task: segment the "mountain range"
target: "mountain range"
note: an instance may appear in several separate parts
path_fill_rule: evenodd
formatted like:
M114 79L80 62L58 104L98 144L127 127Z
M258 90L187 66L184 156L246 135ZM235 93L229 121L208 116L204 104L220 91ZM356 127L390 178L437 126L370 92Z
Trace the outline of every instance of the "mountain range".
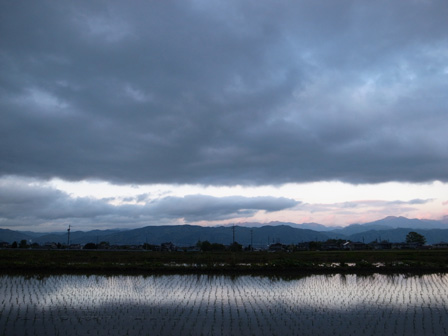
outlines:
M212 227L207 227L195 225L179 225L147 226L142 228L125 230L94 230L85 232L81 231L72 231L70 235L70 242L76 244L96 243L106 241L112 244L141 244L146 243L159 245L164 242L171 242L178 246L187 246L194 245L198 241L203 241L207 240L213 243L231 244L235 235L235 240L243 245L264 246L276 242L280 242L284 244L295 244L308 241L325 241L329 239L344 239L354 241L362 241L366 243L377 240L386 240L392 242L402 242L410 231L415 231L425 236L429 244L438 243L442 241L448 241L448 223L443 221L412 219L401 217L387 217L377 221L361 224L353 224L346 227L329 227L315 223L308 223L300 224L284 222L271 222L267 224L255 223L241 223L237 225L231 225ZM24 239L30 242L44 244L48 242L67 243L68 239L67 233L47 233L25 232L4 229L0 229L0 241L11 243L15 241L19 242Z

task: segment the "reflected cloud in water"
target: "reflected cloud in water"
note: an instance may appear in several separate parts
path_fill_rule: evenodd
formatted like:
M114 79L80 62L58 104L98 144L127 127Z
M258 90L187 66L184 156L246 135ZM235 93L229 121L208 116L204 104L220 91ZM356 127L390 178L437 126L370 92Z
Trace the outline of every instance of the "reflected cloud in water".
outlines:
M445 318L447 310L448 275L392 276L376 274L370 276L338 275L315 275L294 279L287 279L252 276L167 275L163 276L99 276L61 275L42 278L18 276L0 276L0 297L4 298L1 303L0 328L5 334L28 333L32 330L39 330L48 334L48 329L70 335L95 334L172 335L188 333L197 334L227 335L233 333L241 335L282 333L289 334L334 334L344 330L344 335L377 333L442 334L448 329L448 322Z

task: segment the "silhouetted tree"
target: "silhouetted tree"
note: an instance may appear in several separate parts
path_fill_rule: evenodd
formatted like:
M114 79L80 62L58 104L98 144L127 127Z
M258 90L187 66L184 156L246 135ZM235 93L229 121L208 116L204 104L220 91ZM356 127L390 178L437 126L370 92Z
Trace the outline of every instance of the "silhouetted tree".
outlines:
M409 232L406 237L406 243L416 243L420 245L424 245L426 242L426 238L422 235L416 232Z
M110 247L110 243L106 241L103 241L99 243L98 246L99 249L109 249Z
M204 241L202 242L200 247L201 251L210 251L211 249L212 244L208 241Z
M97 249L97 245L94 243L88 243L82 248L87 249Z
M143 243L143 248L146 250L152 251L156 251L160 250L160 246L152 244L145 243L144 245Z
M216 243L212 243L211 246L211 250L214 251L223 251L225 250L225 246L222 244Z
M242 245L236 242L235 242L230 245L230 251L235 252L243 251L242 250Z
M326 242L326 244L334 244L334 245L339 247L337 248L342 248L344 243L347 241L343 239L328 239Z
M309 249L312 250L320 250L322 245L322 243L318 241L313 241L309 242Z

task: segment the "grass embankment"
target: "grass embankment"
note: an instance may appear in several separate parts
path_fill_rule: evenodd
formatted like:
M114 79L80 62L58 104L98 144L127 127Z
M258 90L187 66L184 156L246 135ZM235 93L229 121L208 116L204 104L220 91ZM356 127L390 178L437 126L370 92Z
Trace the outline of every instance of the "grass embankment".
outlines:
M368 251L342 251L326 252L320 251L285 253L253 252L193 252L189 253L183 252L116 251L76 250L34 250L6 249L0 251L0 268L2 272L30 271L35 272L84 272L143 273L244 273L248 274L279 273L395 273L448 272L448 251L444 250Z

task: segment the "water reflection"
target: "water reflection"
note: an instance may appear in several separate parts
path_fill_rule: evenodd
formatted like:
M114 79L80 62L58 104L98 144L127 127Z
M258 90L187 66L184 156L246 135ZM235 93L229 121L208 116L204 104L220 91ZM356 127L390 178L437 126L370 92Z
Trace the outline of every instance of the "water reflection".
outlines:
M448 326L447 312L448 276L439 274L416 276L392 276L375 274L370 276L344 275L316 275L295 279L243 276L236 277L196 275L143 276L98 276L64 275L44 277L0 276L0 334L9 335L42 334L86 335L179 335L183 334L228 335L272 335L276 334L301 335L417 334L422 335L446 334Z

